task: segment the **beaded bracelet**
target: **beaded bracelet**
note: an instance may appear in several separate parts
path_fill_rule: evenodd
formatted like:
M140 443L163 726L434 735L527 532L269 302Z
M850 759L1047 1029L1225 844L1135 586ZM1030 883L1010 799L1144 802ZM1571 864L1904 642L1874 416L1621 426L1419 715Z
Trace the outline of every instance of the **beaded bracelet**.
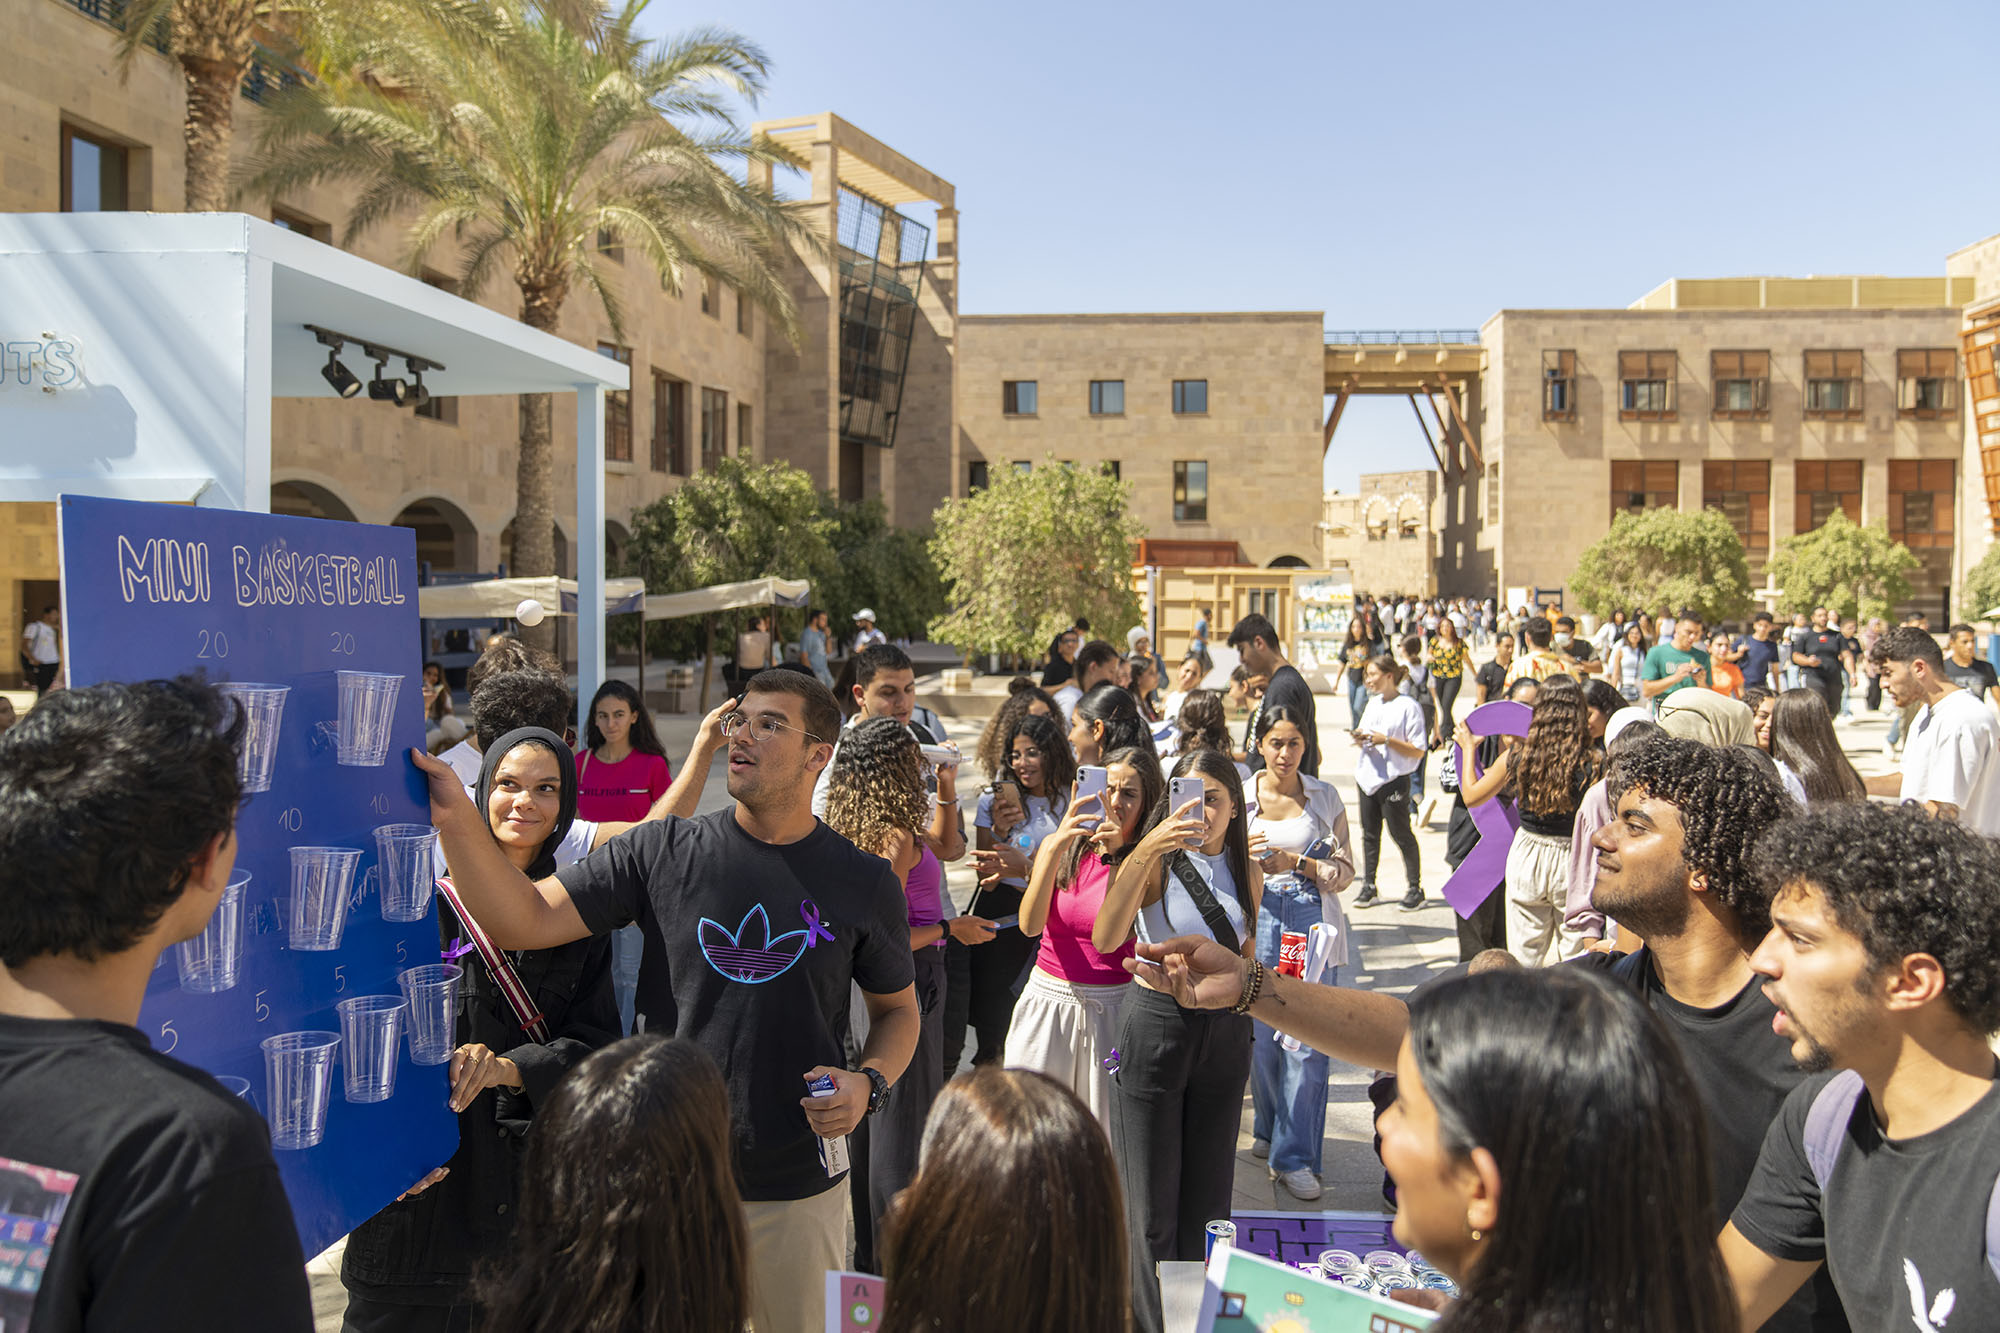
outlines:
M1246 976L1244 987L1238 1001L1231 1011L1234 1015L1245 1015L1255 1003L1260 994L1266 969L1260 960L1252 959L1250 963L1250 970Z

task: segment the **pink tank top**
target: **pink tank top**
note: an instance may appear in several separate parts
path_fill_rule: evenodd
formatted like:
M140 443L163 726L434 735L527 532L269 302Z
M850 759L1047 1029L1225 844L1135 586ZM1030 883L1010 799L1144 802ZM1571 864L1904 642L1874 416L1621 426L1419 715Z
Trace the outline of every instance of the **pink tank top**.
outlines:
M1091 933L1110 886L1111 868L1092 851L1081 858L1074 882L1065 890L1056 890L1043 932L1036 967L1061 980L1088 985L1120 984L1132 980L1120 961L1133 955L1133 944L1129 938L1110 954L1102 954L1091 945Z

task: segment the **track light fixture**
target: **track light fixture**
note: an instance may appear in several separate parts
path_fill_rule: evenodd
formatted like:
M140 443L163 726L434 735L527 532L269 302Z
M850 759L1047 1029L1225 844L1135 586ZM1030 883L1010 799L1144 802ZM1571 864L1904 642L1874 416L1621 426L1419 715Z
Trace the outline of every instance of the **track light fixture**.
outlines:
M397 349L307 323L305 328L314 334L319 343L329 348L328 362L320 374L341 398L352 398L360 392L364 383L337 359L347 343L352 342L360 346L363 356L375 363L375 374L366 384L370 400L390 402L398 406L422 407L433 398L422 377L426 371L444 371L444 364ZM386 363L397 358L403 359L410 378L389 377Z

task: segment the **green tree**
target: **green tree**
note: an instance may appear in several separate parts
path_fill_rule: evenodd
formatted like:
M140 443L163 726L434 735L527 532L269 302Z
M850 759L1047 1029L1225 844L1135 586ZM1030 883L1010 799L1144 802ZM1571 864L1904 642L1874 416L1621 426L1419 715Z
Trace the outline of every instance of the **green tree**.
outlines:
M994 471L989 486L963 499L949 499L937 511L931 549L946 586L947 612L930 623L930 637L967 651L1038 653L1080 614L1101 626L1135 624L1140 608L1132 584L1132 545L1146 534L1144 526L1127 513L1129 486L1104 472L1058 464L1051 455L1029 473L1003 466Z
M1750 605L1750 579L1743 543L1725 516L1713 508L1692 514L1670 509L1618 514L1608 533L1584 552L1570 578L1570 590L1583 610L1603 618L1618 609L1663 605L1675 609L1692 608L1710 624L1745 613Z
M930 549L929 534L891 526L879 496L842 504L832 492L822 493L822 515L831 525L832 563L815 584L811 600L829 611L836 636L848 626L845 618L864 606L877 611L877 627L890 638L924 638L930 622L947 610L943 582Z
M1987 613L2000 605L2000 542L1988 548L1981 560L1969 570L1959 592L1960 618L1969 622L1992 619Z
M623 334L617 265L607 262L606 247L637 250L675 295L689 270L726 282L796 336L797 314L776 260L784 243L819 245L795 209L735 175L747 161L789 161L781 147L745 136L732 120L732 97L754 101L763 91L769 61L755 45L722 29L702 29L654 43L635 32L647 0L628 0L616 11L594 0L403 0L401 21L386 30L357 35L353 47L326 61L321 79L292 88L271 102L245 188L274 195L330 181L355 190L345 241L393 220L403 227L402 264L415 275L441 242L459 247L459 292L474 299L503 266L520 291L522 321L553 334L572 288L593 293L617 337ZM551 395L521 395L514 565L525 576L554 573Z
M1780 541L1769 566L1771 581L1784 590L1780 609L1788 613L1807 612L1824 605L1841 618L1887 617L1912 594L1906 574L1920 565L1918 557L1889 536L1886 522L1879 519L1864 526L1855 523L1837 508L1822 526Z
M767 577L816 580L835 563L829 538L834 525L823 513L821 499L807 474L787 463L758 463L724 456L713 469L695 475L673 493L635 512L624 562L626 570L645 579L649 593L685 592L710 585ZM706 699L714 664L717 615L704 617L702 699Z

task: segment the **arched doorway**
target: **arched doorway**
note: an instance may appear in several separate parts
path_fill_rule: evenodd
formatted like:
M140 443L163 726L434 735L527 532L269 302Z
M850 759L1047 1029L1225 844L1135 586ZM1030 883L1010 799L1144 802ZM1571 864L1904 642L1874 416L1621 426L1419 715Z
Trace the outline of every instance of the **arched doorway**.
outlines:
M353 522L357 518L351 508L330 490L315 483L301 480L286 480L272 483L270 505L272 514Z
M1282 555L1269 562L1268 568L1309 568L1308 563L1302 558L1292 555Z
M615 520L607 520L605 525L607 574L616 576L625 573L624 562L630 539L628 530Z
M433 573L461 572L472 573L478 570L477 531L470 519L452 502L436 497L426 497L408 504L392 521L393 525L411 528L416 532L416 554L420 569L427 564Z
M562 577L574 577L575 567L572 548L558 521L552 525L557 571ZM515 524L510 520L502 532L499 544L501 558L510 577L517 573L513 556Z

